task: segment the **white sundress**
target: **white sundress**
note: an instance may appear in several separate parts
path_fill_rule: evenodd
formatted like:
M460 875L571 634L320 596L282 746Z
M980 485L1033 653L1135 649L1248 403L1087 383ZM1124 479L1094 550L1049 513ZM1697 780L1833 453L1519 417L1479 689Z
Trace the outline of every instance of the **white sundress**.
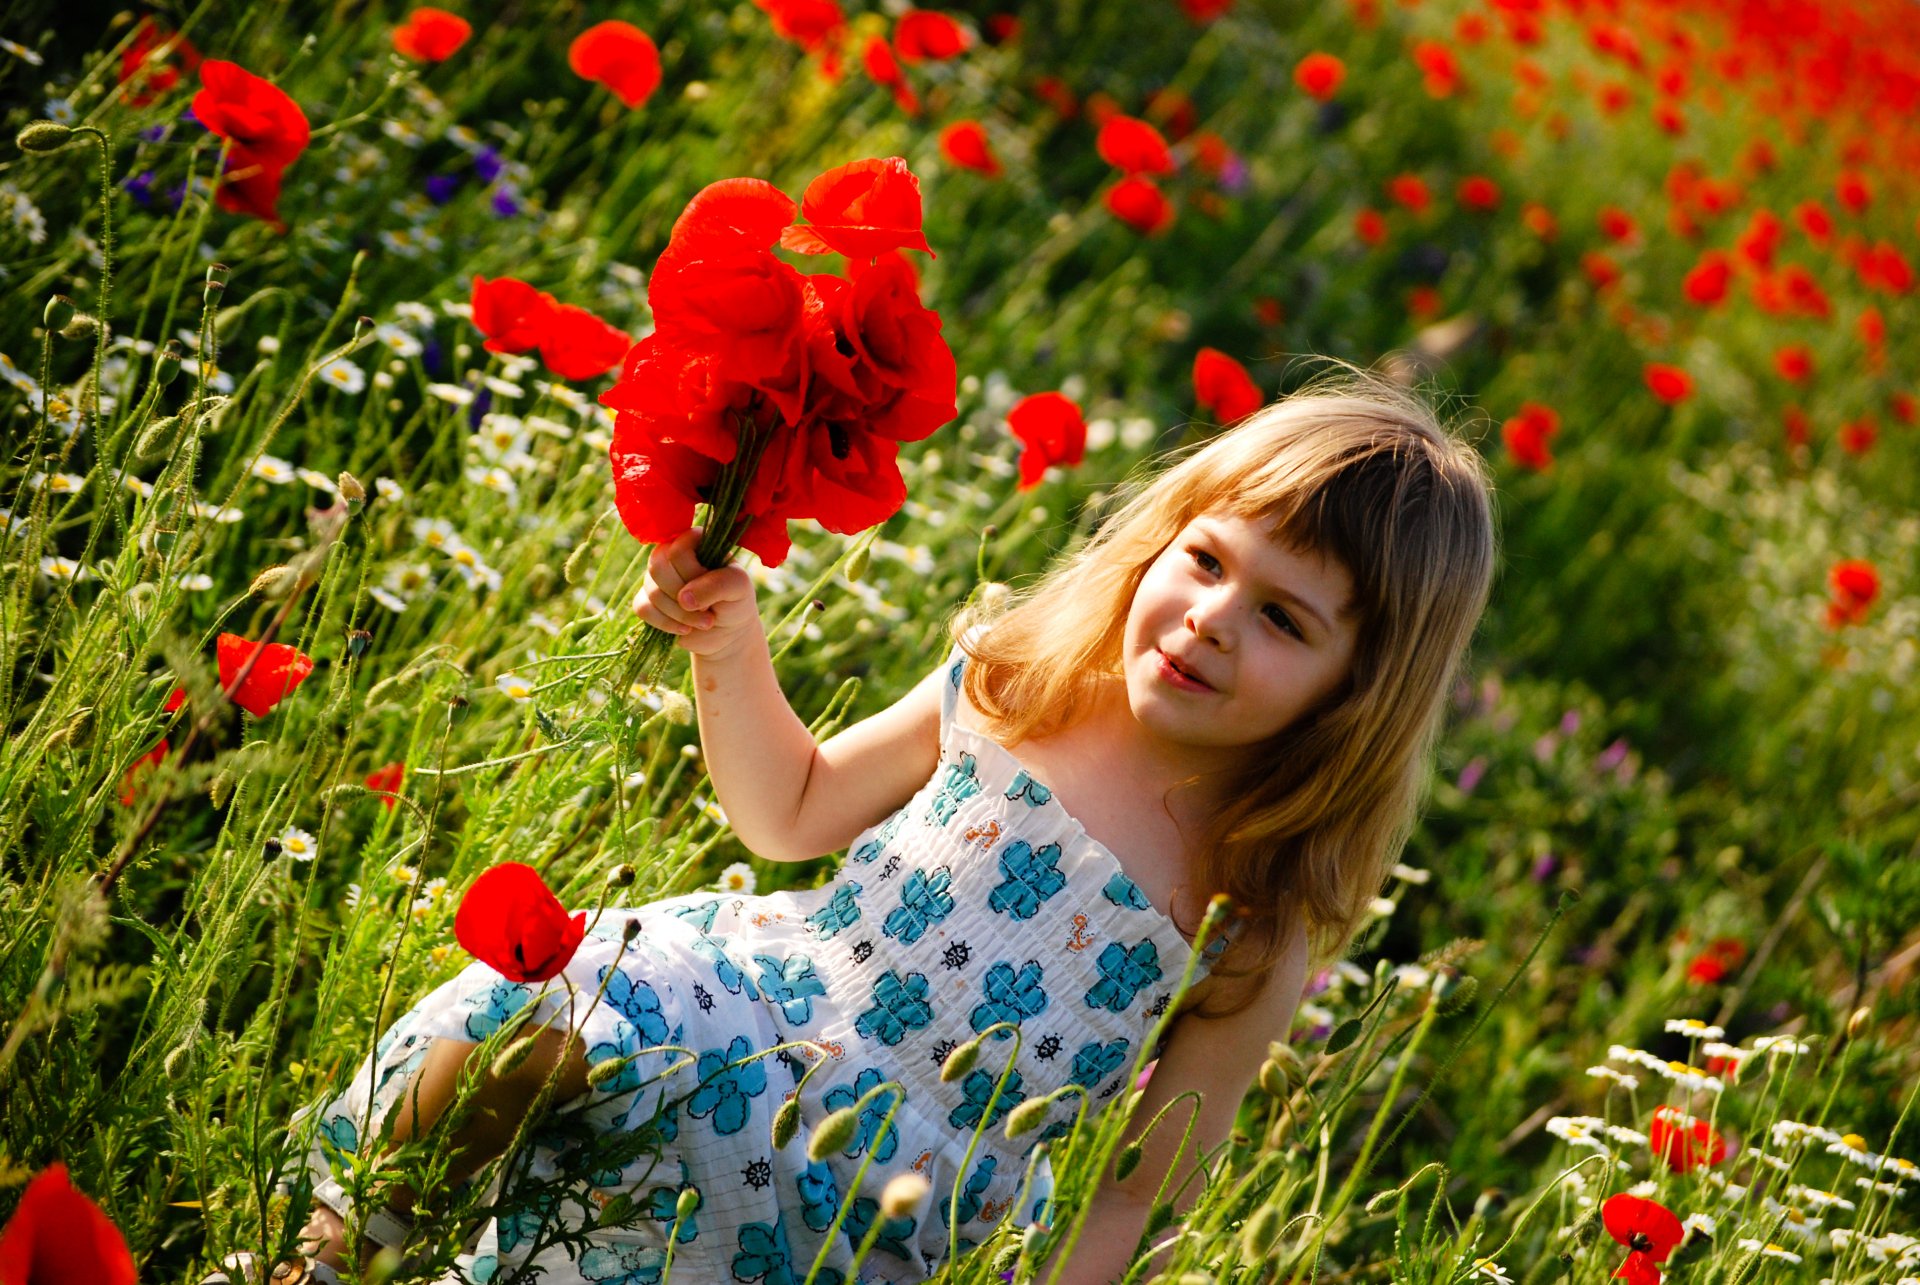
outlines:
M549 1182L588 1169L537 1208L486 1220L457 1271L469 1282L509 1281L520 1267L537 1267L545 1284L659 1285L672 1235L672 1280L800 1285L825 1247L819 1282L847 1285L855 1251L879 1214L878 1194L892 1176L914 1171L931 1183L920 1209L884 1224L854 1279L863 1285L924 1280L948 1256L950 1200L959 1187L957 1247L975 1246L1021 1201L1020 1220L1041 1219L1053 1184L1044 1159L1027 1174L1031 1148L1070 1129L1077 1094L1056 1101L1045 1126L1009 1142L1000 1124L1013 1106L1076 1082L1094 1112L1127 1084L1141 1046L1172 1000L1195 950L1172 923L1007 748L954 719L965 654L953 648L942 698L940 763L931 779L898 811L856 838L834 880L814 889L745 896L700 892L602 914L562 976L543 986L515 983L477 962L426 996L390 1028L340 1096L313 1109L318 1131L307 1158L317 1199L345 1213L350 1198L324 1148L363 1155L434 1038L480 1041L529 1004L537 1021L567 1007L593 1062L638 1054L621 1075L559 1109L529 1150L524 1175ZM871 1098L846 1149L810 1163L807 1138L824 1117L890 1080L906 1092L888 1123L892 1092ZM987 1040L973 1070L952 1084L939 1079L948 1052L1001 1019L1020 1024ZM822 1058L800 1091L801 1129L784 1149L771 1142L773 1114ZM644 1215L626 1227L593 1228L597 1215L623 1192ZM582 1140L628 1144L626 1155L595 1161ZM701 1198L674 1233L676 1201L689 1184ZM1223 936L1193 961L1196 983L1227 943ZM868 1165L836 1234L828 1234L864 1160ZM755 1056L797 1039L820 1047ZM623 951L622 930L631 918L643 929ZM1015 1065L997 1099L993 1091L1010 1055Z

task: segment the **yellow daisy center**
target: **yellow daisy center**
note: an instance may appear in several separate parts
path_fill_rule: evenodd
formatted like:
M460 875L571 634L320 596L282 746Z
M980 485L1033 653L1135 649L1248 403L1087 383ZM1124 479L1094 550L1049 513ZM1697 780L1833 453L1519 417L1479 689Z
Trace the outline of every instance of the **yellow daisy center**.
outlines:
M1866 1141L1863 1136L1856 1133L1849 1133L1843 1136L1842 1141L1846 1146L1864 1150L1866 1146Z

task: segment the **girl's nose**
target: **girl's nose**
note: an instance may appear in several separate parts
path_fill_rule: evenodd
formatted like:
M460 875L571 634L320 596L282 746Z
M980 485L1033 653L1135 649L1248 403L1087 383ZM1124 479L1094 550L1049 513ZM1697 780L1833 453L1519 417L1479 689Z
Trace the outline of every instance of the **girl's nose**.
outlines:
M1202 596L1192 603L1185 614L1185 625L1197 636L1224 647L1230 644L1230 604L1225 593L1216 593Z

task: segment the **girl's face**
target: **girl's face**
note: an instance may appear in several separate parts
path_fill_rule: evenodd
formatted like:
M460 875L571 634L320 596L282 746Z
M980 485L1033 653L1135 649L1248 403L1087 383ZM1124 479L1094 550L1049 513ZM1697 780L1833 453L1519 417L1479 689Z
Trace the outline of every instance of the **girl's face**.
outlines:
M1332 558L1290 550L1270 537L1264 525L1232 514L1208 513L1195 517L1149 567L1131 602L1124 635L1122 663L1128 699L1135 721L1160 752L1200 773L1235 765L1246 748L1275 736L1337 690L1349 675L1357 637L1356 624L1342 617L1353 590L1348 570Z

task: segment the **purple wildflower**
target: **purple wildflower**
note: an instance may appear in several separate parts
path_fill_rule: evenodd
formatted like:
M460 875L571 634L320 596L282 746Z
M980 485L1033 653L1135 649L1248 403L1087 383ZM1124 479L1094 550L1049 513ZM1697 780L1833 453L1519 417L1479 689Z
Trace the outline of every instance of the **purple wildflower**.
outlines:
M505 163L498 151L491 147L483 145L473 155L474 171L481 182L490 184L504 171Z
M1463 767L1457 781L1457 786L1463 794L1470 794L1484 777L1487 766L1484 756L1476 756Z
M520 204L516 195L510 187L502 186L494 189L491 199L491 206L496 216L503 219L513 217L520 212Z
M1237 195L1245 191L1249 184L1250 170L1245 161L1236 154L1228 159L1222 169L1219 179L1221 189L1230 194Z
M1543 883L1552 877L1559 867L1559 859L1554 853L1548 852L1538 857L1533 864L1530 874L1532 881L1536 883Z
M435 174L427 177L425 181L426 194L431 202L437 206L443 206L450 201L459 187L460 181L459 176L447 174Z
M489 411L493 397L492 390L483 386L476 389L474 398L468 409L469 424L474 431L478 431L484 417Z
M135 202L143 207L151 206L153 197L152 188L156 178L154 170L146 169L135 175L130 175L120 184L129 194Z
M170 122L163 122L140 130L138 136L142 141L156 143L165 141L172 127Z
M1560 722L1560 729L1563 735L1570 736L1574 735L1581 726L1582 718L1579 710L1571 708L1564 712Z
M1628 752L1628 745L1625 738L1618 738L1599 753L1595 760L1595 766L1602 771L1615 770L1625 759Z

